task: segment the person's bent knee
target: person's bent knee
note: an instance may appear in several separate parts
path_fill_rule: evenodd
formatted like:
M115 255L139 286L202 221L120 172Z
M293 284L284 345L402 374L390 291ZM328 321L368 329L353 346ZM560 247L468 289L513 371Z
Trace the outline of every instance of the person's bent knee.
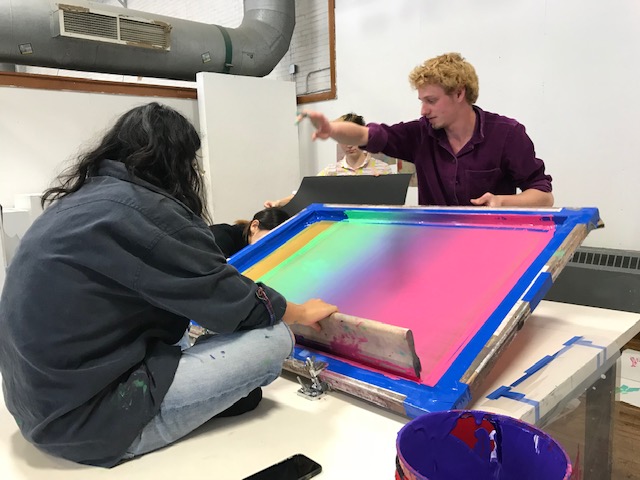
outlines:
M278 351L282 356L282 361L289 357L293 352L295 344L295 336L291 330L284 322L280 322L280 323L268 328L272 329L275 335L274 336L278 344Z

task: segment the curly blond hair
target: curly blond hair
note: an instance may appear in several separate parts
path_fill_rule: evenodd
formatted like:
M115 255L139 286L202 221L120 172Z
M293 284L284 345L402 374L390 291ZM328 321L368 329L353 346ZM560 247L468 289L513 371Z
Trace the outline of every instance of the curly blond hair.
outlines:
M473 66L464 59L460 53L453 52L441 55L427 60L421 65L415 67L409 75L409 80L413 88L417 89L425 85L433 84L442 86L448 96L453 93L458 89L464 87L466 100L471 104L476 103L479 93L479 84L477 75Z

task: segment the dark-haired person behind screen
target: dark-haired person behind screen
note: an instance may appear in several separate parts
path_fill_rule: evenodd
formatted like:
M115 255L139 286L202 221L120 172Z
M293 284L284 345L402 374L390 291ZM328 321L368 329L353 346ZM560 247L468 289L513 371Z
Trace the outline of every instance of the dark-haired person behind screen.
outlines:
M155 103L139 106L122 115L94 149L84 154L60 179L60 183L43 194L43 204L51 203L25 234L8 269L0 303L0 370L6 404L25 439L49 454L85 464L110 467L122 461L167 446L214 417L238 414L255 408L262 397L260 388L276 379L293 347L293 337L287 325L297 323L319 328L315 323L336 311L336 307L313 298L301 305L288 302L276 291L241 275L226 262L207 224L202 182L195 162L201 139L189 121L171 108ZM178 345L191 319L217 333L183 350Z
M216 243L220 248L227 259L245 247L253 244L276 227L290 218L289 214L282 209L273 207L274 208L266 208L256 213L251 221L243 220L237 220L234 225L228 224L213 224L210 228L214 235Z

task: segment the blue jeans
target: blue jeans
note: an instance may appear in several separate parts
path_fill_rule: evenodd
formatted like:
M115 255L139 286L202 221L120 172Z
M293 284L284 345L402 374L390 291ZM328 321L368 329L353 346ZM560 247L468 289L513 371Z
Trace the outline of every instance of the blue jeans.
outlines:
M169 445L192 431L232 405L258 387L268 385L280 375L283 362L292 352L294 343L291 332L283 322L271 327L213 336L184 349L173 381L160 406L160 411L145 427L125 453L123 460L132 458Z

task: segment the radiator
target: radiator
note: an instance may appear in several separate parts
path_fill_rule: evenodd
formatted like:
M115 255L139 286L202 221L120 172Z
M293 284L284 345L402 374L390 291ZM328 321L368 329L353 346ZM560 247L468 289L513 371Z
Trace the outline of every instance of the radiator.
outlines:
M581 247L576 251L567 265L563 270L546 296L547 300L640 313L640 252L636 251L585 247Z

